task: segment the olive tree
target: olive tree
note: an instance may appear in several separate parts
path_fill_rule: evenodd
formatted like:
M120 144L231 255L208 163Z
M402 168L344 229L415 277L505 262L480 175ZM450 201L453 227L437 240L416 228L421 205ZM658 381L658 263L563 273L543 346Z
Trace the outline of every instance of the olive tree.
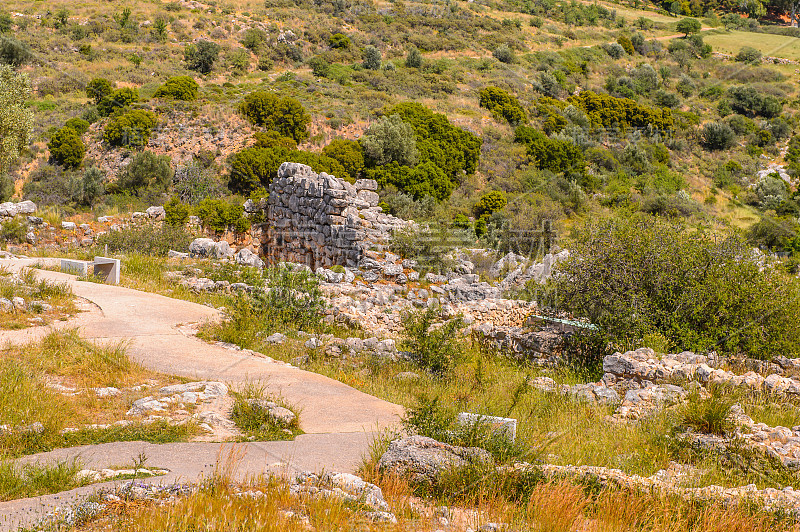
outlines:
M414 129L397 114L381 117L377 122L373 123L360 139L366 157L377 165L383 165L393 161L405 166L415 166L419 159L419 154L417 149Z
M27 75L15 73L10 67L0 65L0 179L2 179L0 194L5 199L10 196L8 184L10 180L6 176L10 166L17 158L22 150L29 144L31 138L33 126L33 114L25 103L31 96L31 85Z

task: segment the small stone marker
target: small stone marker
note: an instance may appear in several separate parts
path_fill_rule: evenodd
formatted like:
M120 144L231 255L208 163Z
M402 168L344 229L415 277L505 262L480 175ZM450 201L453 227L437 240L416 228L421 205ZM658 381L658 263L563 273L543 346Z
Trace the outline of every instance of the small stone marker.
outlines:
M86 277L88 274L88 268L91 263L87 261L68 259L61 259L60 268L62 272L74 274L80 276Z
M120 278L120 261L121 260L103 257L94 257L94 275L105 280L106 284L119 284Z
M514 442L516 437L517 423L516 419L462 412L458 414L457 420L460 425L474 425L480 423L489 425L493 430L493 432L504 432L511 442Z

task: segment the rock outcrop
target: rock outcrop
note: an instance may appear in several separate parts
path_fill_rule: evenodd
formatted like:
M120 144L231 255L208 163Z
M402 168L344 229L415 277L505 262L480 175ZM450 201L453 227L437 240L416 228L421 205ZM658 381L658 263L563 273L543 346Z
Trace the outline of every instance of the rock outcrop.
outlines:
M483 449L475 447L460 447L442 443L431 438L417 435L393 441L379 461L378 466L381 471L390 472L405 477L416 483L433 483L441 473L450 468L464 466L478 462L490 465L494 463L490 454Z

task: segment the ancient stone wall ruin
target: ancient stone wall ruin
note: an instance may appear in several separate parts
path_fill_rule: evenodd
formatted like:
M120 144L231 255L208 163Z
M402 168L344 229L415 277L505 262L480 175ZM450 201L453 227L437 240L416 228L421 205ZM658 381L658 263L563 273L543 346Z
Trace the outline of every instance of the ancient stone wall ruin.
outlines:
M325 173L318 174L306 165L286 162L281 165L276 179L269 186L269 198L265 205L266 236L263 240L262 253L267 263L289 261L304 264L313 269L335 265L356 267L367 249L385 247L393 230L407 226L411 223L386 214L378 206L377 183L373 180L360 179L353 184Z

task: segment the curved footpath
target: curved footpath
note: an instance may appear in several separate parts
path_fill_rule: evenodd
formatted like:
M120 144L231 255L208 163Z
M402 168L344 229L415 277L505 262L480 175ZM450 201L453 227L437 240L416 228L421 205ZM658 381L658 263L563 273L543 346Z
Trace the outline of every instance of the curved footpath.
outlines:
M127 355L150 370L201 380L215 380L233 384L260 381L270 392L279 393L291 404L300 410L300 428L307 433L287 442L256 442L243 444L194 442L157 445L143 442L122 442L61 449L22 458L23 463L78 458L85 467L96 469L129 462L141 452L148 456L148 466L170 469L170 474L148 480L155 483L192 482L209 476L218 462L223 463L231 452L239 458L236 473L240 478L265 472L281 473L304 470L353 472L378 432L398 422L402 407L365 394L337 381L278 362L209 344L181 332L181 326L219 319L219 312L203 305L117 286L78 281L71 275L49 271L39 271L40 276L49 280L69 283L76 296L91 302L96 307L54 327L78 327L82 337L99 342L127 342ZM52 495L0 503L0 530L12 530L32 522L57 506L115 482L107 482ZM52 331L52 326L0 333L0 344L19 343L37 339ZM0 262L13 269L45 263L58 264L58 259L14 259Z

